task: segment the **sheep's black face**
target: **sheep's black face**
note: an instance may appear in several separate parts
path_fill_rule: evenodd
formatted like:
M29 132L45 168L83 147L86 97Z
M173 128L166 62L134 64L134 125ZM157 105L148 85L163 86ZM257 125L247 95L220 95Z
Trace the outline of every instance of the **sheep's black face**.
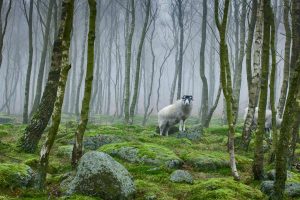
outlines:
M182 98L182 100L184 104L184 105L188 105L192 103L193 99L193 96L191 95L184 95Z

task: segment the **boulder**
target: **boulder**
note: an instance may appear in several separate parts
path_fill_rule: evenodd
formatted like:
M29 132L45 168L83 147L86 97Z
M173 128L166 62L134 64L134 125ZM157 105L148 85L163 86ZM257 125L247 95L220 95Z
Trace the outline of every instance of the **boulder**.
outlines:
M191 174L187 171L183 170L177 170L173 172L170 176L170 181L180 183L185 182L191 184L193 183L193 178Z
M99 134L99 135L89 137L85 137L83 142L86 149L95 150L104 145L107 144L121 142L121 140L118 136L112 135Z
M4 164L0 164L0 188L4 189L9 187L12 188L25 188L31 185L34 178L34 174L32 169L27 165L18 163L2 163Z
M118 199L123 200L129 199L133 199L135 194L135 188L134 183L128 171L121 164L116 161L110 156L102 152L92 151L84 154L79 163L76 174L73 180L68 184L66 194L69 195L76 193L92 196L94 196L109 200Z
M153 166L165 166L168 168L177 168L182 166L183 162L174 152L167 148L163 146L151 143L129 142L125 142L119 143L110 144L102 146L99 150L122 159L128 162L135 163L142 163Z
M299 183L289 182L291 183L286 183L285 188L285 194L290 197L300 197L300 183ZM261 185L261 191L268 195L271 195L274 191L274 181L267 180L269 181L263 181Z

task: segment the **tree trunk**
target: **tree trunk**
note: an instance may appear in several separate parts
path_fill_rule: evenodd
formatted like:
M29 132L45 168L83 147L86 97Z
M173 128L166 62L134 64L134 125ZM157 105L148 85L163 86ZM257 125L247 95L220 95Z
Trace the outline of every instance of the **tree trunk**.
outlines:
M179 99L181 98L182 82L182 74L183 56L183 51L184 33L184 28L183 21L184 15L183 0L177 0L178 14L178 20L180 33L179 38L179 52L178 69L178 82L177 95L177 99Z
M246 8L247 4L246 0L242 0L242 7L240 23L239 28L240 26L240 36L239 51L237 55L236 53L236 57L238 57L237 64L235 68L234 79L233 92L234 98L234 102L235 102L233 110L234 114L234 122L235 124L238 118L239 110L240 92L242 79L242 73L243 61L245 53L245 32L246 12L247 12Z
M128 36L126 31L126 36L125 41L126 39L125 61L125 87L124 104L125 124L127 124L129 123L130 111L129 113L130 89L130 72L131 64L132 44L132 40L134 32L135 26L135 7L134 0L130 0L131 8L131 10L130 12L129 9L126 10L128 16L131 11L131 18L130 31ZM127 26L129 25L129 22L128 21Z
M50 152L55 140L58 130L59 125L61 120L61 113L64 97L66 83L68 75L68 72L71 67L68 60L70 43L70 38L73 21L73 16L74 0L64 0L62 4L62 16L58 39L57 40L61 41L61 45L59 49L61 52L61 62L62 60L61 67L62 67L59 80L58 87L53 114L52 115L52 125L50 126L48 134L45 142L41 149L40 156L39 169L37 182L40 189L44 189L45 187L46 176L48 165Z
M146 36L148 23L149 19L151 3L151 0L147 0L146 6L145 17L144 23L141 36L139 45L138 50L136 67L135 78L134 87L134 91L130 108L130 114L131 122L129 123L133 123L134 114L137 102L138 93L139 87L140 74L141 62L141 56L144 44L144 41Z
M285 43L284 63L284 71L283 80L281 88L281 93L277 108L279 117L282 118L283 113L286 100L287 92L288 91L290 66L290 59L291 39L291 33L289 21L290 3L290 1L288 0L284 0L284 25L286 34Z
M85 85L84 96L82 102L81 115L81 119L76 131L75 136L75 142L73 146L72 157L72 167L76 167L83 153L83 136L88 122L90 103L92 88L93 83L94 57L94 45L95 37L96 15L96 1L94 0L90 0L88 1L90 10L89 25L88 42L87 69L85 81Z
M30 0L29 16L28 21L29 33L28 31L29 37L29 48L28 65L26 75L25 91L24 100L23 119L23 124L27 124L28 122L28 112L29 102L30 82L32 67L33 49L33 23L32 25L33 17L33 0ZM26 9L25 7L24 9Z
M220 36L220 74L223 91L224 96L226 100L227 118L229 128L228 139L228 148L230 157L230 161L231 173L235 180L239 180L240 178L237 170L235 157L234 146L235 126L233 122L233 97L231 77L231 73L229 61L228 56L228 48L226 42L226 32L228 13L229 6L230 0L225 0L222 22L220 23L218 14L219 12L219 1L215 0L215 20Z
M254 48L253 63L253 72L251 78L247 78L248 80L248 91L249 99L248 110L246 118L244 124L243 132L242 136L243 148L246 149L248 148L251 137L251 128L255 112L255 108L257 104L258 95L260 90L260 86L261 68L260 69L261 61L261 57L262 39L263 17L263 13L262 2L259 7L254 5L253 6L251 21L252 25L256 23L255 38ZM247 63L246 61L247 69L247 77L249 77L251 72L251 50L247 48ZM257 8L257 12L253 13L255 8ZM258 20L254 20L254 15L258 15L255 18ZM252 2L257 4L257 1ZM249 42L247 46L251 45Z
M65 27L66 20L64 15L62 13L61 19L61 23L59 27L58 36L55 40L53 48L53 52L52 56L51 65L46 86L40 103L29 124L26 128L24 134L20 140L20 144L19 145L24 152L33 153L36 149L39 141L41 137L43 132L47 125L52 114L56 97L61 69L62 57L62 51L63 39L68 44L70 43L68 33L71 32L72 24ZM65 9L68 1L64 0L64 5L63 9L64 13L66 13Z
M51 23L52 15L52 11L54 3L54 1L52 0L50 0L48 7L48 9L46 25L44 37L42 53L41 52L41 57L39 69L37 82L36 93L33 105L30 116L35 112L40 102L42 92L43 78L45 66L46 57L48 48L49 39Z
M80 74L78 83L77 88L76 96L75 111L76 116L79 117L79 111L80 93L83 80L84 72L84 64L86 49L86 44L88 32L88 5L86 5L86 12L84 28L84 38L83 38L81 50L82 50L81 54L80 69Z
M201 99L202 97L201 104L201 117L200 115L201 124L204 125L206 118L207 120L208 108L208 85L207 80L205 74L205 55L206 37L206 33L207 13L207 0L203 0L203 7L202 26L202 35L200 51L200 75L202 82L202 90Z
M1 70L3 55L2 56L3 50L3 46L4 38L6 31L8 21L8 17L11 10L12 0L9 1L9 3L7 11L5 15L4 27L2 27L2 12L3 4L3 0L1 0L0 3L0 68Z
M264 17L263 30L263 36L262 55L261 60L262 66L261 83L261 87L259 100L258 117L257 121L258 123L255 140L254 155L254 159L252 168L255 180L262 180L264 176L264 160L263 143L265 131L266 108L267 104L268 87L269 65L270 38L270 25L272 18L271 9L269 0L262 0Z

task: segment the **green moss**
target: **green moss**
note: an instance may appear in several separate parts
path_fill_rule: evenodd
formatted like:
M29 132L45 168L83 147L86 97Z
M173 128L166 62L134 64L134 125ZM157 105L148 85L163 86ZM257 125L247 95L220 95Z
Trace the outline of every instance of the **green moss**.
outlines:
M224 168L228 168L230 167L229 162L229 155L227 152L209 151L195 151L182 156L184 156L184 158L183 159L189 163L197 169L201 171L209 171L216 170ZM246 166L251 164L252 160L246 157L238 155L236 155L236 159L238 168L246 168L248 167Z
M64 146L60 146L58 147L56 155L59 157L63 157L70 158L72 154L73 146L74 145L62 145Z
M202 181L196 184L191 191L191 197L188 199L195 200L213 200L217 199L228 200L246 200L250 199L255 200L255 199L259 200L264 199L264 197L260 190L255 189L240 182L235 182L237 181L232 180L232 178L214 178L203 181Z
M86 196L77 194L75 195L74 195L67 197L62 197L58 199L65 200L101 200L101 198Z
M22 187L27 185L31 178L30 169L30 167L24 164L12 163L4 163L0 164L0 187L3 188L9 187L13 188L18 187Z
M101 134L108 134L119 135L123 135L125 133L124 130L121 129L117 127L111 126L99 126L96 128L90 128L86 131L85 136L95 136Z

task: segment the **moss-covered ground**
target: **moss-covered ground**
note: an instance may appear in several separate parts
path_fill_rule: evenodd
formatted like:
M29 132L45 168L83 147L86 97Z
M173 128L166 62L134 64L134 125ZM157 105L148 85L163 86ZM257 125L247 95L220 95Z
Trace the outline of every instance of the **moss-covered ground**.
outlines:
M255 199L268 199L265 195L260 192L260 184L251 179L252 151L246 152L236 149L237 162L241 179L238 183L232 179L229 166L229 157L227 151L227 127L221 125L217 119L212 120L211 128L205 129L199 140L193 141L186 138L177 138L175 134L168 137L161 137L156 132L156 117L151 117L147 126L141 126L142 117L135 118L135 125L124 126L121 119L107 116L94 116L91 120L84 137L94 137L100 135L112 135L118 138L117 142L100 146L97 150L111 154L114 158L125 166L132 175L137 189L136 199L152 199L167 200L184 199L206 200L215 199L232 200ZM30 186L23 186L14 180L16 174L21 175L27 172L27 167L30 166L33 171L37 170L39 159L39 152L28 154L18 150L18 139L22 136L25 126L20 124L16 121L12 124L0 124L0 199L65 199L60 189L60 183L65 178L67 173L72 171L70 163L70 155L72 148L72 143L76 126L75 118L65 114L55 144L51 152L50 162L48 171L46 191L39 191ZM148 162L132 162L112 152L123 147L131 149L136 149L138 158L142 158L164 160L179 160L183 163L176 168L188 170L194 178L194 184L180 183L174 183L169 180L170 175L175 169L160 163L154 165ZM294 171L292 178L288 181L295 182L300 181L299 172ZM99 198L76 195L67 199L97 199ZM188 119L187 129L197 123L197 118ZM237 137L242 130L240 124L237 128ZM272 169L272 165L266 165L266 169ZM295 153L300 155L300 146ZM46 132L43 137L39 147L45 139Z

